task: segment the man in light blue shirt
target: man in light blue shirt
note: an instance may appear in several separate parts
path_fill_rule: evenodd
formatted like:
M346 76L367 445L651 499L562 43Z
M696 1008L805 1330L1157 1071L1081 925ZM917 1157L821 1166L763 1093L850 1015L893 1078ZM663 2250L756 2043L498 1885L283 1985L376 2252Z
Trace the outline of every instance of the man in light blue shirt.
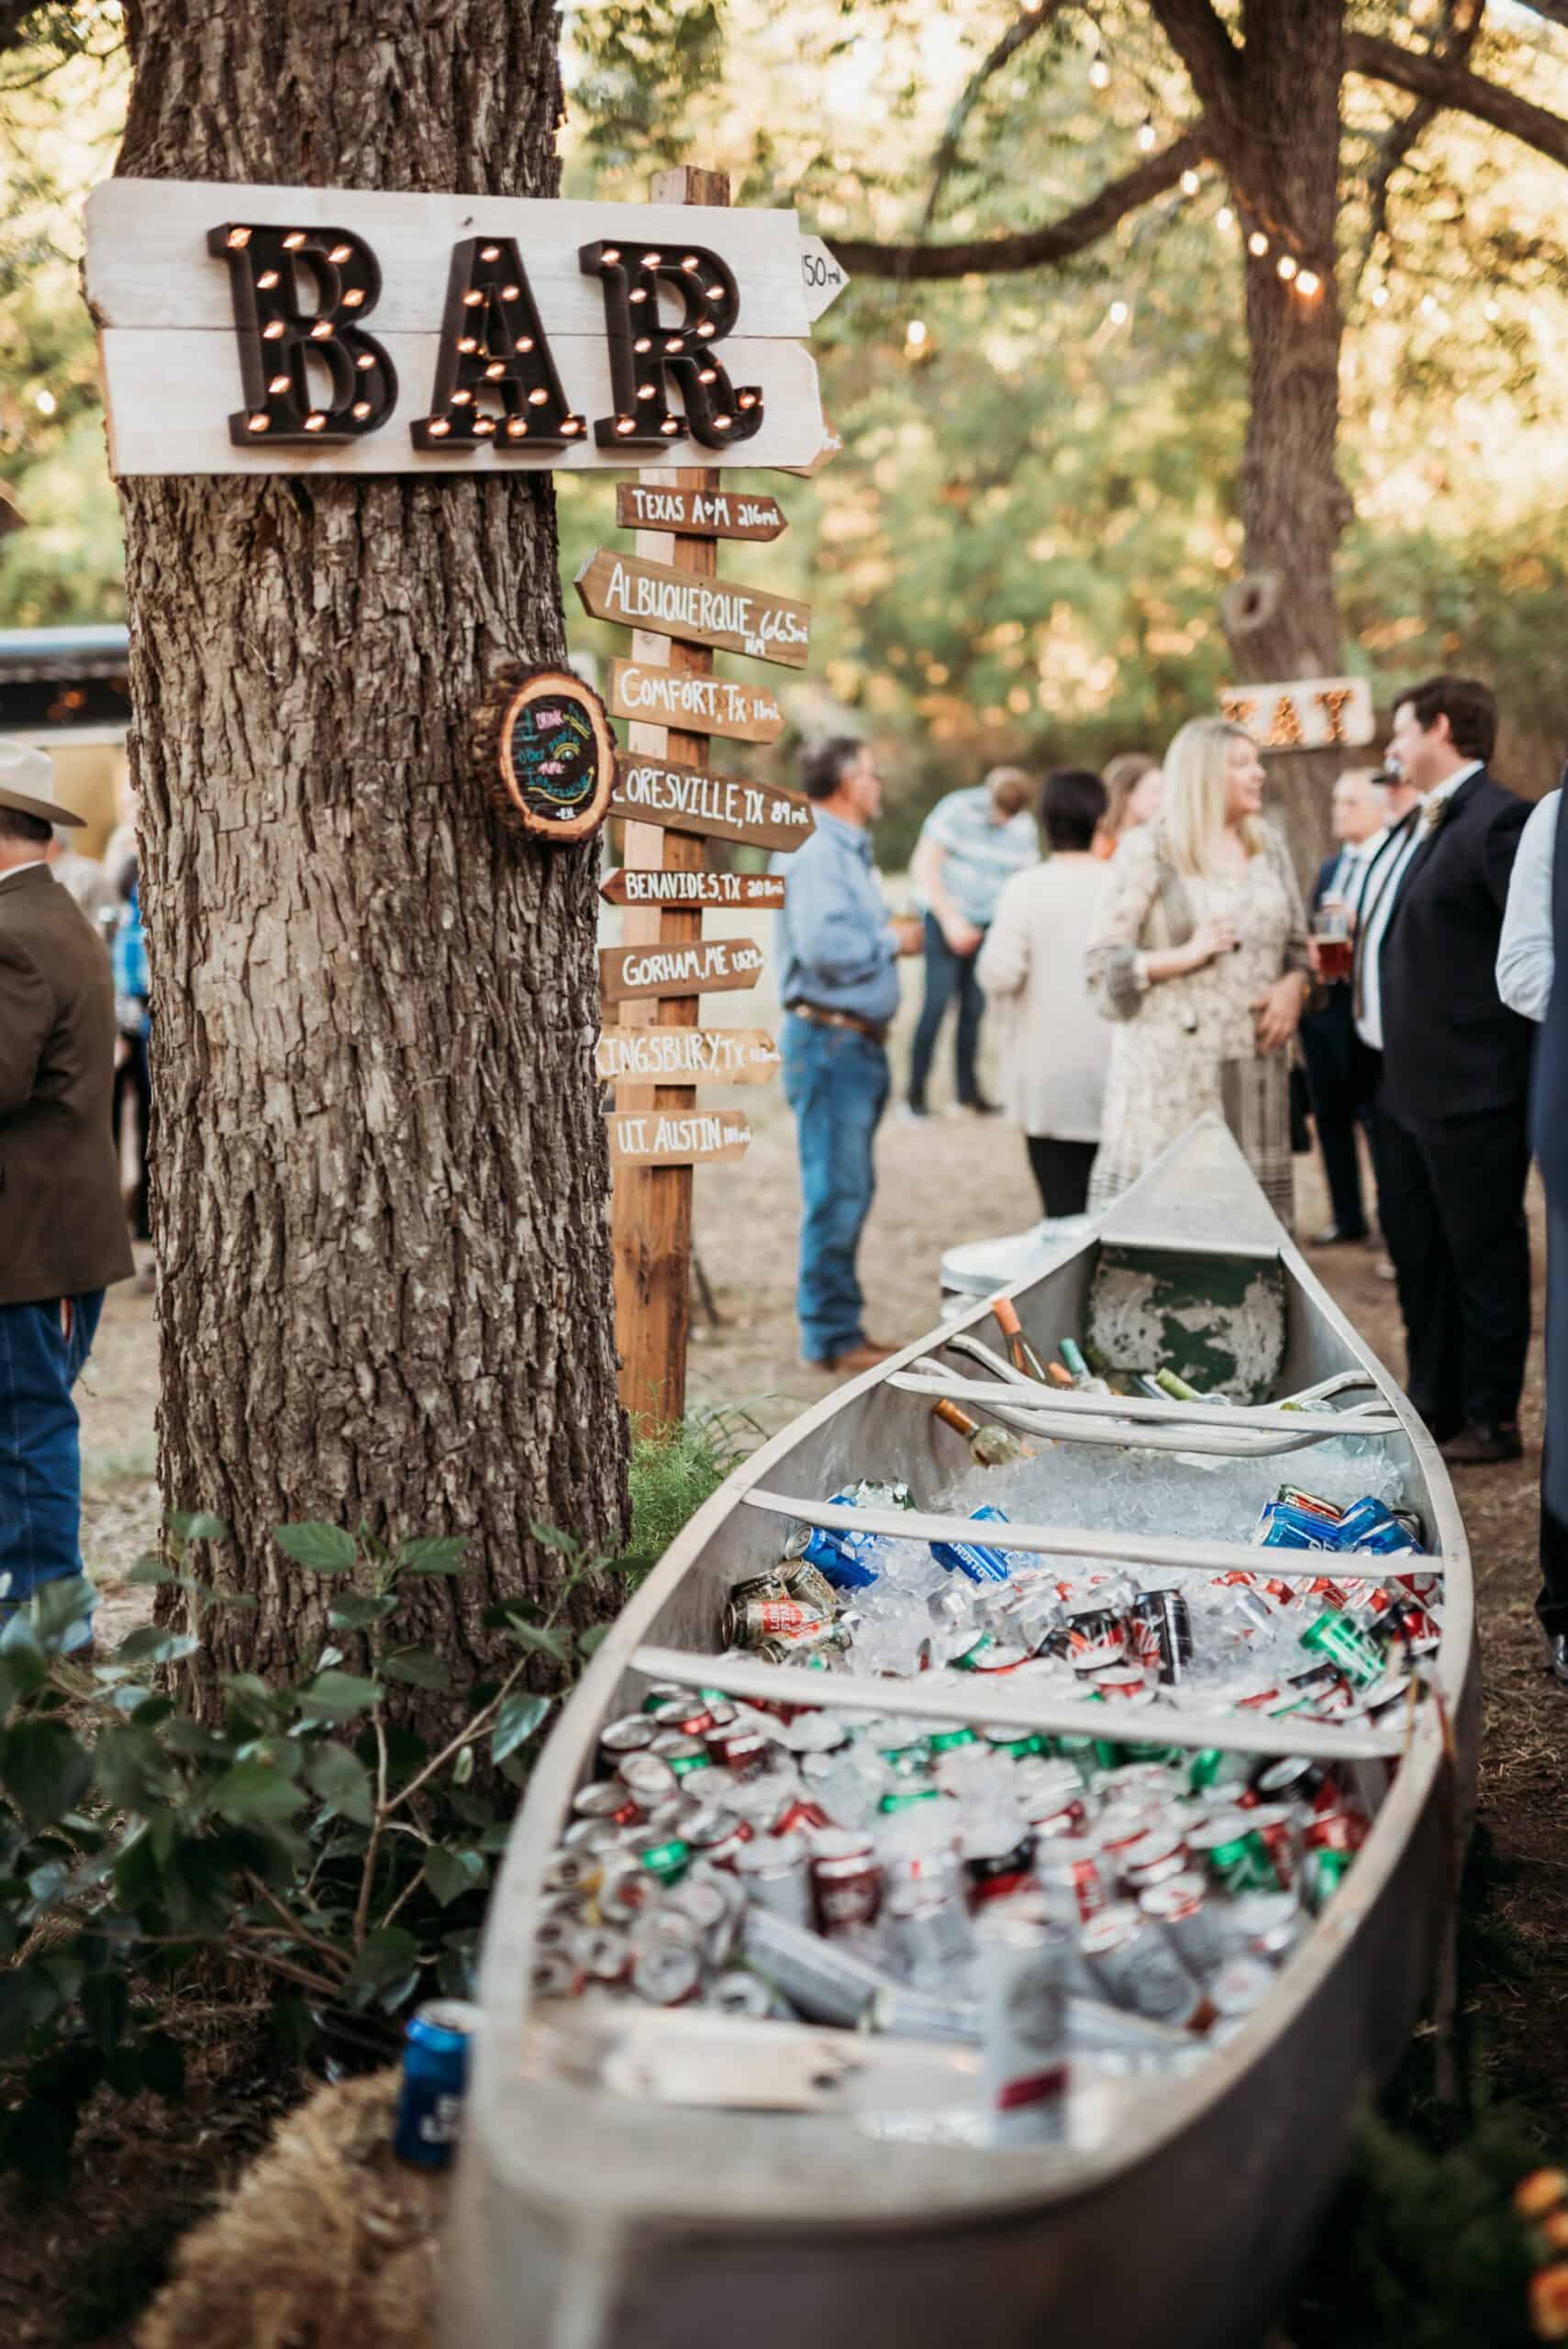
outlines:
M773 863L785 877L785 903L780 917L781 988L785 1012L782 1047L784 1091L797 1124L803 1202L797 1297L803 1358L808 1366L844 1374L871 1368L893 1350L867 1339L855 1258L874 1189L873 1141L890 1090L885 1036L898 1004L897 957L920 951L921 928L914 919L890 918L874 874L868 827L880 809L883 786L871 751L858 740L840 736L806 756L801 780L814 806L817 829L801 849Z
M1012 874L1040 862L1040 838L1030 806L1034 786L1018 767L997 767L976 787L949 793L927 818L910 868L916 894L925 916L926 992L913 1046L907 1105L909 1115L927 1116L926 1090L940 1030L950 1002L957 997L956 1090L959 1106L980 1114L995 1114L979 1091L976 1063L984 999L976 974L976 957L993 920L1002 888Z

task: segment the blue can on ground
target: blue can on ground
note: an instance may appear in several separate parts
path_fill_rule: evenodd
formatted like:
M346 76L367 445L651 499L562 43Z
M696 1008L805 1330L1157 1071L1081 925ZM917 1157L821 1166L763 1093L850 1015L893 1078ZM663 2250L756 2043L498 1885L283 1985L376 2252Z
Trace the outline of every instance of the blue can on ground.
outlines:
M479 2024L479 2009L468 2002L448 1999L426 2003L411 2017L406 2031L402 2084L393 2146L397 2156L411 2165L434 2169L450 2165L459 2132L468 2076L470 2042Z

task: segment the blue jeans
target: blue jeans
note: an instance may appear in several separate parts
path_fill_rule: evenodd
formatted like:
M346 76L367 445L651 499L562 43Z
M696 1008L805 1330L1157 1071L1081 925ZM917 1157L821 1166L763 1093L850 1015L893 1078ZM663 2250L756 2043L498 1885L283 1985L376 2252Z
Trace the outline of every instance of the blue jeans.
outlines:
M925 915L925 995L912 1048L908 1097L911 1105L924 1109L926 1088L942 1020L956 992L958 1004L955 1047L957 1098L961 1104L973 1106L980 1099L975 1063L984 999L976 973L977 952L968 956L954 955L933 915Z
M78 1414L70 1391L87 1359L102 1309L103 1289L72 1299L0 1306L0 1617L7 1615L45 1582L83 1575L80 1542L81 1474Z
M887 1057L883 1046L852 1030L819 1026L794 1015L785 1015L782 1051L784 1092L797 1125L803 1206L796 1303L804 1354L812 1361L829 1361L863 1341L862 1297L856 1272L857 1249L874 1191L873 1140L890 1092Z

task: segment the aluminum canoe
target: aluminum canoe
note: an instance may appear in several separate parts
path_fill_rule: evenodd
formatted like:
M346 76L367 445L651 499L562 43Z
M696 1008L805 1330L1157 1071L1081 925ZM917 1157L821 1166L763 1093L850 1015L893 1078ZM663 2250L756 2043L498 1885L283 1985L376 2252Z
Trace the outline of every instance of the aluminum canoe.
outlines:
M1380 1808L1353 1868L1238 2037L1187 2076L1140 2081L1110 2134L1080 2150L1028 2152L870 2139L848 2114L717 2110L612 2094L528 2007L528 1986L542 1872L593 1760L601 1722L638 1705L650 1675L634 1659L652 1649L713 1653L724 1593L777 1558L780 1519L748 1495L827 1496L856 1475L902 1475L919 1492L950 1475L926 1401L894 1384L955 1332L995 1336L986 1302L806 1412L745 1462L684 1531L604 1642L541 1754L500 1872L482 1959L479 2033L442 2282L450 2349L1239 2349L1258 2340L1335 2184L1359 2095L1386 2076L1413 2029L1451 1939L1458 1853L1472 1811L1481 1700L1473 1590L1464 1531L1444 1468L1424 1427L1274 1219L1225 1128L1211 1119L1192 1128L1067 1259L1012 1294L1024 1328L1045 1341L1086 1325L1103 1254L1184 1265L1192 1289L1233 1299L1261 1273L1283 1300L1275 1396L1360 1371L1398 1425L1388 1442L1444 1563L1446 1601L1436 1689L1410 1727L1399 1760L1356 1765ZM1309 1485L1310 1451L1298 1451L1282 1472Z

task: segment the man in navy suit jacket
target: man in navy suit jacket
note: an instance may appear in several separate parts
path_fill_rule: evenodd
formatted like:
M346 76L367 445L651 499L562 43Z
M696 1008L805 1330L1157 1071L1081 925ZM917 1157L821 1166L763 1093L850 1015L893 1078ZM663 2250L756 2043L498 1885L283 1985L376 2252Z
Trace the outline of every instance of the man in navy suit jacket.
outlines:
M1332 1219L1328 1229L1314 1237L1314 1246L1362 1241L1367 1235L1357 1139L1358 1123L1369 1119L1376 1085L1375 1059L1361 1043L1354 1028L1349 979L1332 982L1322 1007L1301 1020L1300 1037L1308 1076L1316 1128L1330 1195ZM1337 779L1332 795L1332 830L1340 847L1322 863L1311 897L1314 915L1329 896L1342 899L1353 918L1370 859L1382 839L1386 811L1373 769L1348 769Z
M1378 1174L1385 1239L1396 1267L1409 1352L1408 1392L1451 1462L1465 1464L1519 1457L1518 1410L1529 1331L1529 1258L1523 1199L1529 1156L1527 1126L1531 1029L1499 996L1495 971L1513 862L1530 807L1488 774L1496 729L1496 698L1483 683L1442 674L1404 694L1396 707L1388 756L1423 792L1418 837L1383 934L1379 966L1384 1047Z

